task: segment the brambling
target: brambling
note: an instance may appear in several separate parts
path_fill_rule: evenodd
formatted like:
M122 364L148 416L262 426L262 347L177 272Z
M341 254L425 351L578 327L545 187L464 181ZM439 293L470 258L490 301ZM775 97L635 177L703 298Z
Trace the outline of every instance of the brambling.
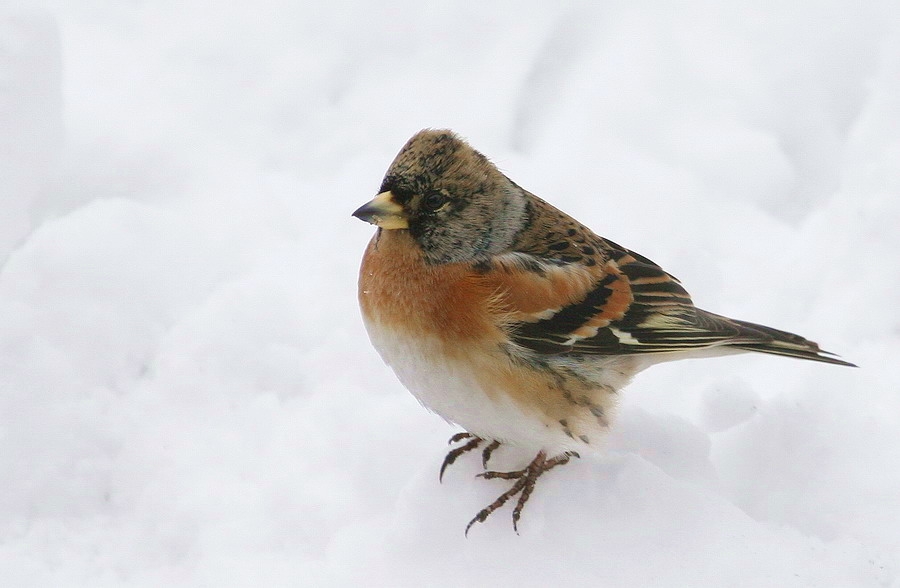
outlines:
M761 325L727 318L696 308L680 282L649 259L604 238L510 180L485 157L449 130L422 130L407 142L388 169L377 196L352 214L378 227L364 254L360 271L358 296L365 325L373 345L402 382L424 406L467 431L453 436L450 443L466 441L448 452L440 473L461 455L482 446L483 478L513 480L512 486L470 520L465 532L518 494L512 515L514 529L540 475L597 445L609 427L618 392L638 372L658 362L750 350L852 367L803 337ZM502 443L532 449L537 456L523 469L509 472L487 470L490 455Z

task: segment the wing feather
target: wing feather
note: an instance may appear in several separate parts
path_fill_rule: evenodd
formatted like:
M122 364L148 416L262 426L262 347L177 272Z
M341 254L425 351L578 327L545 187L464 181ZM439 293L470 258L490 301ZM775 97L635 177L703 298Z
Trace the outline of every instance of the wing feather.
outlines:
M515 344L540 354L577 354L598 355L662 353L693 350L724 345L750 350L841 364L847 364L820 350L816 344L794 334L717 315L696 308L687 292L676 278L648 259L604 241L609 257L596 259L590 265L517 253L498 256L478 277L488 282L497 293L498 304L509 317L510 337Z

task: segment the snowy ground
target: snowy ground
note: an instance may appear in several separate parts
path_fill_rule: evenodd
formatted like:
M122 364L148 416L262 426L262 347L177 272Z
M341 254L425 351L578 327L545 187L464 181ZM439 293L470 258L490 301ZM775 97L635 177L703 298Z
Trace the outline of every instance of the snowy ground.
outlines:
M256 2L50 0L31 5L0 3L0 581L5 586L593 585L602 586L900 586L900 10L895 2L683 2L483 3L337 1L324 8L286 0ZM437 470L452 428L420 408L382 363L366 339L354 298L358 260L373 229L348 214L375 193L387 164L409 135L425 126L455 128L518 182L613 239L654 259L678 276L706 309L803 333L862 366L858 370L759 356L674 363L646 371L627 391L609 452L548 473L531 499L516 537L506 508L463 538L464 523L502 491L503 483L474 480L476 459L463 460L438 485Z

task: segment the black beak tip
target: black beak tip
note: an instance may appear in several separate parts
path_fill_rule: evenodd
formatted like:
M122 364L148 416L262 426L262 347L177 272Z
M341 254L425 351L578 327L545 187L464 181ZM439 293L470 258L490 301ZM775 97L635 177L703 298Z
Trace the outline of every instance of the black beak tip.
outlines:
M350 215L366 222L371 222L372 214L373 211L370 209L368 204L359 207Z

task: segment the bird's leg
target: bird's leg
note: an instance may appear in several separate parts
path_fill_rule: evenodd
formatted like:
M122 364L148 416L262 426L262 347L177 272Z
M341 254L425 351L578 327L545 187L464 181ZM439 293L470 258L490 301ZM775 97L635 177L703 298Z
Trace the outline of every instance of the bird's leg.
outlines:
M514 530L518 533L517 524L525 504L531 496L538 478L545 472L557 466L567 463L573 456L578 457L577 453L567 452L553 458L547 459L545 452L541 451L525 469L508 472L487 471L478 475L486 479L497 479L516 480L510 489L503 493L492 503L480 511L468 524L465 531L466 535L473 524L484 522L490 514L502 506L511 498L517 494L520 494L512 515Z
M448 466L454 463L459 456L475 449L483 442L483 439L467 432L461 432L452 436L448 442L450 444L466 439L469 439L466 443L449 451L444 460L440 469L439 477L439 481L441 481L445 470Z

